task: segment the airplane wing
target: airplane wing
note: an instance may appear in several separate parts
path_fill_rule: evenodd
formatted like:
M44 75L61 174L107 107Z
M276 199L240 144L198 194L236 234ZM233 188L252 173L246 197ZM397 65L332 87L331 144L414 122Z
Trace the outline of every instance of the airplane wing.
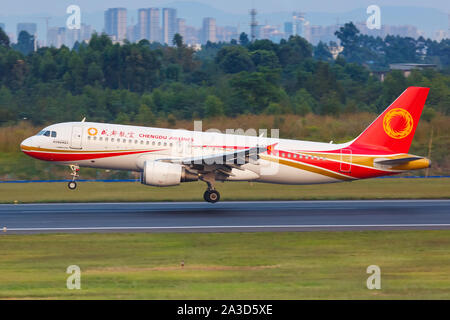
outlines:
M249 163L256 163L259 158L259 154L267 151L268 147L257 146L239 150L217 154L208 155L177 159L171 159L169 162L181 164L190 169L190 171L201 173L210 172L216 172L228 176L232 176L232 169L234 168L240 170L242 165Z
M203 165L220 164L226 165L230 164L241 165L245 164L249 162L258 160L258 154L262 153L267 151L267 147L253 147L245 149L233 151L220 154L207 155L188 158L179 159L175 160L182 164L189 165Z

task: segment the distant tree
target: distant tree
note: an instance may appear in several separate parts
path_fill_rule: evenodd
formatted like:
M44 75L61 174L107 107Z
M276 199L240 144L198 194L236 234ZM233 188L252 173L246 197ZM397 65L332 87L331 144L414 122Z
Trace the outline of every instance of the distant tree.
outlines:
M136 116L135 120L137 124L147 126L154 124L155 120L155 116L151 110L147 105L143 104L139 107L139 111L137 115Z
M7 35L1 27L0 29L0 46L7 47L9 47L10 43L9 37Z
M358 36L360 32L357 28L352 22L349 23L347 23L337 31L334 33L341 42L341 44L344 48L345 51L345 49L350 50L356 48L358 43Z
M318 110L321 115L339 115L341 112L342 106L339 100L339 97L336 91L331 91L326 95L325 95L320 99L319 104L319 110Z
M256 67L280 68L280 64L277 56L273 51L261 50L257 50L251 53L251 58Z
M126 113L122 112L120 112L117 116L114 122L118 124L130 124L130 118Z
M18 41L14 48L22 53L22 54L27 55L32 52L34 51L34 43L35 41L34 36L30 35L29 33L25 31L21 31L18 37Z
M93 62L89 65L87 75L87 79L89 82L89 83L93 84L97 81L103 81L103 76L104 76L101 68L94 62Z
M314 58L318 60L325 61L331 61L333 57L327 44L320 41L316 47L314 49Z
M281 65L285 67L299 64L305 61L305 59L312 57L313 48L311 44L309 43L303 38L299 36L291 36L287 42L280 43L280 47L277 54Z
M205 101L204 113L205 117L210 118L221 116L224 114L224 106L222 101L217 97L213 95L208 95Z
M240 34L239 41L240 45L243 46L247 46L250 42L248 36L245 32L243 32Z
M173 44L174 45L178 48L184 47L183 46L183 37L178 33L177 32L174 36L173 41L172 40Z
M221 68L225 73L237 73L243 71L248 71L253 69L254 65L252 60L247 49L241 46L229 46L221 49L217 54L216 58L216 62Z
M316 109L317 104L313 97L308 93L306 89L302 88L295 95L292 99L293 108L294 114L298 114L303 116L311 112Z

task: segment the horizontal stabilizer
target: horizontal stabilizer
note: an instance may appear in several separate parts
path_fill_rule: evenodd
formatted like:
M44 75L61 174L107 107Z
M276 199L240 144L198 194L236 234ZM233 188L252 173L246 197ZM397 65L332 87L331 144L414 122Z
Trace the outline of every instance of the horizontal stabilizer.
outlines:
M377 164L392 166L399 165L413 161L417 160L424 159L423 157L408 157L404 158L395 159L381 160L378 161L376 159L375 162Z

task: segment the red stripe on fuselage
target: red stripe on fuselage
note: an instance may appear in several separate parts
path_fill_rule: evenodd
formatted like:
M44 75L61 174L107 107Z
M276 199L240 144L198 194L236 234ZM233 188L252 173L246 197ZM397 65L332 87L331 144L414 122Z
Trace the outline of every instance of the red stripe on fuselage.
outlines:
M65 153L45 152L35 151L21 150L26 154L37 159L46 161L65 162L86 160L90 160L120 156L130 155L144 153L148 153L158 151L162 150L155 150L133 151L125 152L91 153L82 153L84 152L76 153Z

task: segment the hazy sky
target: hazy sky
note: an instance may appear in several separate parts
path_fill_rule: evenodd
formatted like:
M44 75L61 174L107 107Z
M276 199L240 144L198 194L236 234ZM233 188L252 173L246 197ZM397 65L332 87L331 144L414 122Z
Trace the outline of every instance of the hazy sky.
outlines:
M253 4L260 12L271 12L296 10L309 11L334 12L346 11L367 6L373 4L381 6L410 6L435 8L448 13L450 9L450 4L449 0L342 0L320 0L316 1L294 0L37 0L2 0L0 16L9 15L26 15L42 13L48 13L54 15L64 15L68 5L73 4L79 5L83 11L88 12L102 11L106 8L111 7L125 7L129 9L135 9L141 7L161 7L174 2L197 2L204 3L230 13L246 13Z

